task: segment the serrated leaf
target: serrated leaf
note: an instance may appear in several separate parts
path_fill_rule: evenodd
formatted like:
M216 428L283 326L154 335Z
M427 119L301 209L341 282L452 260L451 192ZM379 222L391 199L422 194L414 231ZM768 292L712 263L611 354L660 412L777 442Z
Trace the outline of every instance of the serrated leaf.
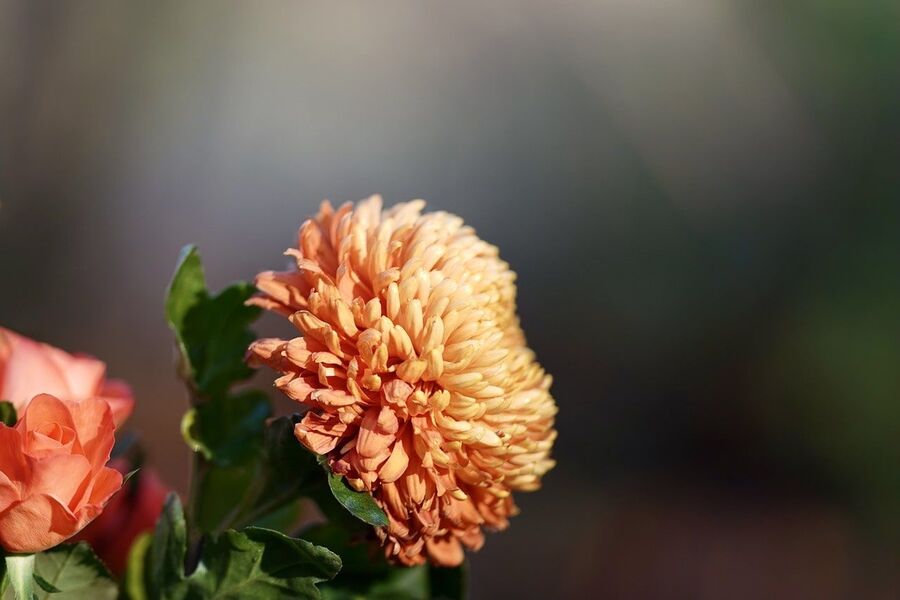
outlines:
M294 539L272 530L251 527L241 532L230 530L211 538L204 549L202 567L189 580L189 588L195 597L222 599L257 598L262 599L321 598L315 584L332 579L341 569L341 559L329 550L299 539Z
M368 524L378 527L386 527L388 523L387 516L377 504L370 493L358 492L349 487L341 476L332 472L326 467L328 486L335 499L354 516Z
M242 282L227 287L217 295L189 310L185 318L182 334L190 357L196 384L201 394L212 396L223 394L234 383L245 380L254 373L244 360L246 350L255 337L249 327L262 313L258 307L244 305L255 292L255 286Z
M148 597L161 599L172 597L168 595L172 587L184 579L184 562L187 549L187 539L186 528L182 506L177 494L171 493L167 498L154 530L145 568L145 573Z
M147 597L162 600L258 598L262 600L296 598L320 598L316 584L334 577L341 568L340 558L329 550L306 541L292 538L275 531L252 527L240 532L231 530L209 536L202 545L200 561L195 571L186 577L183 567L186 550L184 518L177 497L172 495L167 503L146 555ZM132 591L132 597L141 597Z
M41 590L36 590L35 597L39 600L51 599L56 600L112 600L118 597L118 587L105 566L85 541L77 544L62 545L40 553L35 556L34 579Z
M182 251L167 293L166 304L166 318L175 335L180 354L181 373L201 399L221 395L234 383L247 379L253 372L243 361L245 350L255 337L248 327L261 313L260 308L244 305L256 290L251 284L243 282L230 285L213 298L207 290L200 255L195 246L186 246Z
M7 401L0 401L0 423L11 427L15 425L17 421L17 412L13 404Z

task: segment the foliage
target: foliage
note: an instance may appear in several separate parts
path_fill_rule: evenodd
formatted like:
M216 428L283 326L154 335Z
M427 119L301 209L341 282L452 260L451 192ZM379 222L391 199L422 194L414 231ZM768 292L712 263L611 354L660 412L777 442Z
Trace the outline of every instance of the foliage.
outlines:
M6 557L5 562L9 585L1 595L4 600L8 598L44 600L51 597L55 600L114 600L118 595L118 588L108 571L86 542L75 544L64 544L37 554L27 555L11 555Z
M327 549L303 540L294 539L272 530L250 527L241 532L230 530L209 536L204 543L196 568L187 573L184 561L188 550L184 517L178 497L173 494L168 501L151 540L149 551L144 553L143 569L148 597L164 600L183 600L197 598L219 599L252 597L261 599L320 598L315 584L335 577L341 566L340 558Z

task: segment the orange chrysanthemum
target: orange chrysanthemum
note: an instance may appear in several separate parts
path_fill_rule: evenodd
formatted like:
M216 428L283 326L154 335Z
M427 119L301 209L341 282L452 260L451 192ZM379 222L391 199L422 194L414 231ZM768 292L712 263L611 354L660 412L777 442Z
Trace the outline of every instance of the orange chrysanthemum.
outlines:
M463 559L463 546L477 550L483 543L482 526L503 530L517 511L510 492L537 490L541 478L555 463L548 457L557 432L553 428L556 406L549 392L550 380L525 344L515 309L515 276L493 246L479 239L459 217L443 212L421 214L424 201L402 203L382 212L382 198L375 196L353 207L349 202L335 211L326 200L315 218L300 226L298 246L285 252L296 259L296 271L260 273L255 282L262 294L250 302L286 315L303 336L291 340L263 339L253 343L248 354L253 364L265 364L284 374L274 382L286 395L310 408L294 431L298 439L313 452L326 456L331 467L356 489L370 492L389 517L389 526L376 530L389 558L411 565L429 560L440 565L458 565Z

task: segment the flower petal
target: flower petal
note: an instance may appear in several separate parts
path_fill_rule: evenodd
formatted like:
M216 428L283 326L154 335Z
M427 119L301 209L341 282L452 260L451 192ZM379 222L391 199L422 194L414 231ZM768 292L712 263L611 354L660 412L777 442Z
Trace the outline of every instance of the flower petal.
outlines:
M80 530L78 520L68 509L52 496L44 495L34 495L23 501L14 504L0 515L0 546L11 552L28 553L38 552L57 545Z

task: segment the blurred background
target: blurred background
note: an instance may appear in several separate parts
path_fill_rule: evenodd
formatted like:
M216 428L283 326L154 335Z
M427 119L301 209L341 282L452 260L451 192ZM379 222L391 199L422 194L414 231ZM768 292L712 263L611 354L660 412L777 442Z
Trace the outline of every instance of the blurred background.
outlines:
M161 308L164 289L182 244L199 243L213 288L286 264L282 251L323 197L340 203L381 192L388 203L422 197L434 208L460 213L519 273L519 307L529 341L554 379L559 416L558 464L539 493L519 496L523 514L472 559L474 598L900 598L900 5L894 0L602 0L594 2L389 3L0 1L0 323L34 338L99 356L134 387L139 403L132 424L171 485L185 486L187 452L177 428L185 400L172 370L172 346ZM260 326L266 333L287 334L286 323L267 316Z

